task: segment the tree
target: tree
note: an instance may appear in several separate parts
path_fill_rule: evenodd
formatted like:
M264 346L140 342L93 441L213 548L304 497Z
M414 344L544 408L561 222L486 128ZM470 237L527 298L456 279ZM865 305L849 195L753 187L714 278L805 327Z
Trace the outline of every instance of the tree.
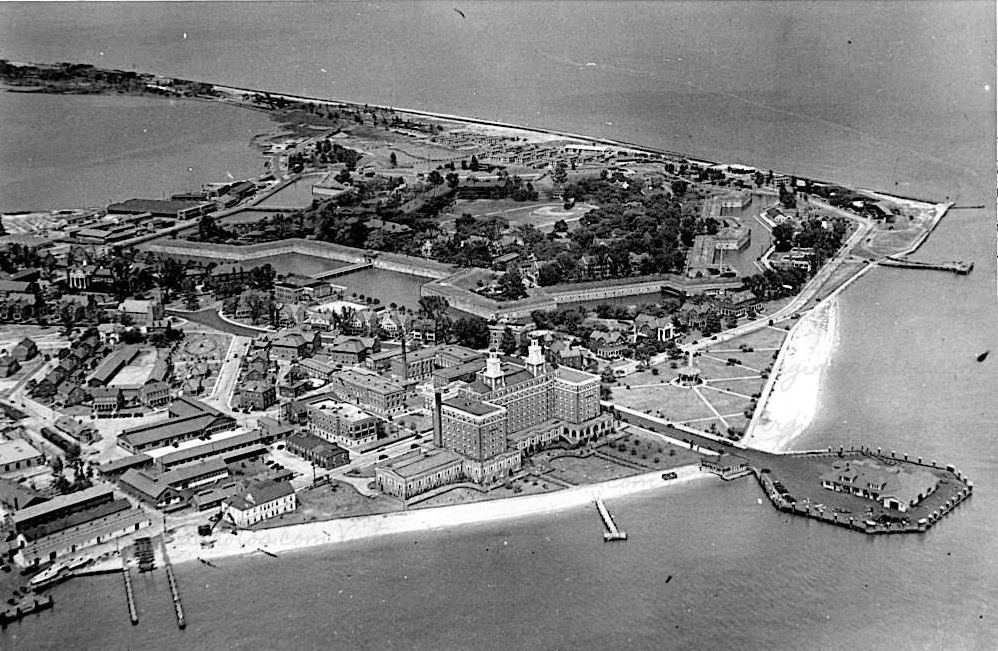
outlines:
M185 309L189 311L197 311L200 306L200 302L196 294L190 293L185 296L184 301Z
M427 178L428 182L433 185L438 186L444 183L444 179L441 175L438 170L433 170L429 172Z
M469 168L472 171L478 171L480 167L479 159L473 154L470 159Z
M688 188L688 184L685 180L677 179L672 181L671 186L672 191L674 195L679 196L683 196Z
M526 290L522 276L517 268L513 267L502 275L499 280L499 286L500 292L504 300L518 300L527 296Z
M464 346L475 349L485 348L489 342L489 329L486 321L480 317L473 316L459 318L455 321L453 327L453 333L458 344Z
M395 152L391 152L389 159L391 167L395 168L398 164L397 161L397 157Z
M789 251L793 245L795 230L791 224L786 223L777 224L772 230L772 235L774 242L775 249L778 251Z
M568 232L569 228L567 223L564 219L560 219L555 222L553 229L556 232Z
M499 346L500 350L507 355L511 355L516 351L517 345L517 340L511 329L508 327L504 329Z
M552 181L556 184L562 184L566 183L568 178L566 166L563 161L559 161L555 167L554 171L552 173Z
M557 262L546 264L539 266L537 283L542 286L548 286L561 283L564 279L564 275L561 267Z

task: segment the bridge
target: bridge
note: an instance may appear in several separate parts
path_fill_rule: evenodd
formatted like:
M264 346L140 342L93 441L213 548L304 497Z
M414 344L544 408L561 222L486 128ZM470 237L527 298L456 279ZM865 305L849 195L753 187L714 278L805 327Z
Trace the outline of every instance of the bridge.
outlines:
M349 274L365 269L374 267L373 261L365 261L333 269L313 276L316 280L325 280Z
M974 262L949 261L938 263L914 261L904 258L888 256L888 257L879 261L879 265L899 268L920 269L947 271L961 275L967 275L973 270Z

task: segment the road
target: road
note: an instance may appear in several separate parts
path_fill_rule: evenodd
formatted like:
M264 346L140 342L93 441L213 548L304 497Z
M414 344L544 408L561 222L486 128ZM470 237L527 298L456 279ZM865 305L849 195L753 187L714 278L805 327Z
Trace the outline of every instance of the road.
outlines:
M232 413L230 404L235 384L238 378L241 360L248 352L252 341L252 337L234 336L226 353L225 359L219 369L219 374L211 394L205 399L206 403L227 413Z
M855 248L862 243L874 227L874 223L871 219L860 218L846 211L829 207L838 214L858 224L858 226L836 255L831 259L808 281L797 295L786 305L774 313L719 333L712 338L705 338L684 347L684 351L699 351L755 331L768 326L770 322L775 324L793 317L803 310L844 262L852 256ZM661 353L649 359L652 366L669 360L667 353ZM821 204L822 208L828 207Z

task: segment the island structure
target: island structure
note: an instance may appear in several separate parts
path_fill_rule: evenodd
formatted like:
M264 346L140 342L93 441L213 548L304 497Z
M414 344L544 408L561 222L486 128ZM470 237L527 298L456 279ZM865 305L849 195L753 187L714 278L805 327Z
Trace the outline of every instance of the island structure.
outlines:
M9 91L126 93L222 103L271 113L279 127L257 140L268 171L256 178L223 181L164 199L124 198L105 207L2 215L0 297L0 406L3 410L0 494L9 545L3 560L47 579L94 571L139 569L217 555L286 549L288 536L317 544L392 531L549 511L713 473L727 480L752 473L776 508L869 533L924 532L972 492L972 483L954 468L858 443L851 449L780 453L803 426L785 424L775 407L780 377L796 372L793 352L833 331L835 296L878 264L969 273L972 263L925 264L908 260L950 207L737 164L718 163L637 145L440 114L272 93L86 66L0 63L0 77Z

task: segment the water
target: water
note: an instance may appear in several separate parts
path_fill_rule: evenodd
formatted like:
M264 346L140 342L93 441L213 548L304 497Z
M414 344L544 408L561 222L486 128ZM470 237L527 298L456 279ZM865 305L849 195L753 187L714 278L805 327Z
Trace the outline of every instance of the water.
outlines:
M520 522L380 540L286 555L226 561L223 570L185 566L178 571L191 625L177 632L168 603L139 597L151 610L136 630L129 625L118 583L77 582L58 587L56 611L4 635L18 649L89 643L92 647L227 648L350 646L361 648L569 648L624 645L640 648L990 648L998 631L994 444L995 393L994 142L994 10L984 5L916 4L697 4L461 5L466 21L448 4L216 5L70 5L48 12L26 5L1 6L0 56L23 59L82 60L243 85L448 111L608 136L930 198L959 195L962 203L988 203L987 211L954 211L918 254L925 259L974 259L977 268L968 278L930 272L875 270L841 296L839 348L828 372L815 422L795 445L803 448L862 441L955 464L975 479L976 495L926 535L875 539L775 512L750 480L703 483L608 504L632 538L624 545L604 545L591 508ZM993 354L980 365L973 358L988 348Z
M199 189L203 183L260 175L264 158L248 143L253 136L273 127L269 117L259 112L237 110L213 103L179 102L166 99L114 96L63 96L0 92L0 143L0 211L61 209L90 206L103 207L112 202L134 197L167 198L172 194Z

